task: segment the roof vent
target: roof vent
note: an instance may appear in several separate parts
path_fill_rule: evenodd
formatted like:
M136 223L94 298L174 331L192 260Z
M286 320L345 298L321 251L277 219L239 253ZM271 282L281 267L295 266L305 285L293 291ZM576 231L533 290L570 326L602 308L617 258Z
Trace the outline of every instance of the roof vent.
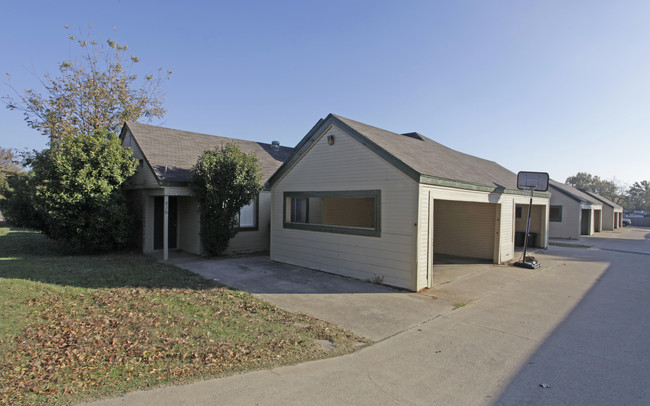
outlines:
M410 132L408 133L404 133L400 135L402 135L411 138L423 141L423 136L420 134L416 132Z
M280 149L280 142L278 141L272 141L272 149L276 151L279 151Z

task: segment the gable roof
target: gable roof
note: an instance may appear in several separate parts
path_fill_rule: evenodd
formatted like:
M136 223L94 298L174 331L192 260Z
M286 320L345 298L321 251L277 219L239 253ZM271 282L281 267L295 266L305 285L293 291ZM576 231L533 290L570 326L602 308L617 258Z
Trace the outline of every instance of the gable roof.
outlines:
M602 204L589 195L583 192L578 189L566 184L550 179L549 180L549 186L552 187L562 193L579 202L582 204L603 206Z
M594 198L600 202L614 209L618 209L622 210L624 208L623 207L613 202L598 194L594 192L589 191L585 189L578 189L585 193Z
M233 142L238 144L243 153L254 153L258 157L263 181L267 180L293 152L293 148L279 146L279 150L274 150L271 144L262 143L178 130L127 121L122 128L121 137L123 138L128 130L131 134L154 173L158 181L168 183L188 183L191 169L203 151L224 144Z
M527 193L517 189L517 178L516 174L494 162L456 151L415 132L400 134L355 121L338 115L331 114L325 119L321 119L296 147L294 153L269 181L274 184L307 150L311 144L333 124L361 143L410 177L418 182L468 189L491 191L506 190L516 193ZM548 194L536 192L536 195L548 197Z

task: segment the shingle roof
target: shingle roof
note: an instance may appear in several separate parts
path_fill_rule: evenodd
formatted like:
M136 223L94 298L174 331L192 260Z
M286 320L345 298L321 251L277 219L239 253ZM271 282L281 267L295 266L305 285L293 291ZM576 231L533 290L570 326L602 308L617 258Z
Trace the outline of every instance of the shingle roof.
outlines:
M130 131L159 181L164 180L170 182L188 182L191 169L203 151L210 148L231 142L237 143L242 151L246 153L255 153L258 158L262 174L262 180L266 181L282 164L293 152L293 148L280 146L277 151L269 144L178 130L132 122L126 122L122 131L126 128Z
M596 193L595 192L587 191L589 190L579 189L582 191L587 194L591 196L602 203L603 203L612 208L617 209L624 209L619 205Z
M417 133L400 134L378 128L336 115L331 115L381 148L420 174L444 179L494 187L501 187L509 189L517 189L517 175L495 162L480 158L454 150Z
M549 180L549 186L554 188L573 198L573 199L583 203L594 205L603 205L593 197L583 192L576 188L566 184L550 179Z

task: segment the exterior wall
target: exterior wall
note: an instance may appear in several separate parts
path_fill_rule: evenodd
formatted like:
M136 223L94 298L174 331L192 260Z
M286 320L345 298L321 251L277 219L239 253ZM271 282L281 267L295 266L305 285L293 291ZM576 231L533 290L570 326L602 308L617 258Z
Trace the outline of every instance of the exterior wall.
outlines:
M614 230L615 226L615 215L614 210L611 206L603 205L602 210L602 229L605 230Z
M551 238L555 238L578 239L581 234L581 208L579 202L561 192L554 189L550 189L552 193L550 204L552 206L562 206L562 221L560 222L549 221L549 232Z
M246 230L239 231L237 235L230 241L227 253L233 253L256 252L269 251L270 247L270 227L271 205L271 191L264 191L259 194L258 209L258 225L257 230Z
M384 284L416 290L415 274L417 206L418 184L364 146L335 127L331 127L311 145L309 151L279 180L273 185L271 227L271 256L272 260L343 275L365 280L380 279ZM378 237L284 228L284 192L347 191L380 189L380 233ZM335 143L329 146L326 137L331 134L335 136Z
M545 239L547 227L547 206L533 204L533 208L531 214L531 219L529 232L537 235L536 243L535 247L544 248L548 245ZM515 218L515 231L525 233L527 224L529 201L524 204L519 204L522 210L522 215L520 219Z
M611 231L617 229L621 227L622 209L613 207L603 203L602 210L602 230L607 230Z
M178 197L178 208L177 247L184 251L198 255L204 254L203 247L200 238L200 217L197 200L193 196L188 196L189 190L185 188L168 188L167 195ZM246 252L269 251L270 213L270 191L261 192L259 201L258 230L250 231L240 231L230 242L229 247L226 253L230 254ZM144 195L142 237L142 249L144 253L154 252L154 198L165 193L162 189L153 190L143 191Z
M132 149L134 158L139 160L140 164L135 174L131 177L129 187L131 189L136 189L155 188L160 187L154 175L152 169L144 158L144 155L133 138L130 132L128 132L123 140L122 145Z

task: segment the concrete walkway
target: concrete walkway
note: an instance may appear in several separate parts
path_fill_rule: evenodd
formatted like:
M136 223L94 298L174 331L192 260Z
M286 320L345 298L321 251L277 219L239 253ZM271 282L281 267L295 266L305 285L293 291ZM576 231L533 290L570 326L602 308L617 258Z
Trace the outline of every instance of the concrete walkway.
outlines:
M313 300L326 306L341 306L342 310L327 313L333 318L337 313L354 312L357 308L349 305L364 304L371 307L385 300L404 301L403 309L424 307L428 310L394 328L351 327L352 331L366 331L382 341L350 355L186 385L128 394L122 398L103 401L97 405L302 405L306 404L335 405L346 404L379 405L407 404L436 405L646 405L650 403L650 312L647 297L650 286L650 256L602 249L584 249L552 246L547 252L534 254L543 264L537 271L502 266L477 269L433 288L424 295L389 290L376 286L377 291L361 292L361 286L348 293L301 292L304 298L292 299L295 306ZM395 316L375 315L369 310L369 317L388 325ZM461 299L470 303L454 310L452 302ZM635 250L645 247L638 234L634 239ZM260 292L268 297L293 296L276 292ZM352 323L353 319L341 314L341 323ZM346 295L360 296L364 299L342 299ZM390 305L381 310L390 313Z

